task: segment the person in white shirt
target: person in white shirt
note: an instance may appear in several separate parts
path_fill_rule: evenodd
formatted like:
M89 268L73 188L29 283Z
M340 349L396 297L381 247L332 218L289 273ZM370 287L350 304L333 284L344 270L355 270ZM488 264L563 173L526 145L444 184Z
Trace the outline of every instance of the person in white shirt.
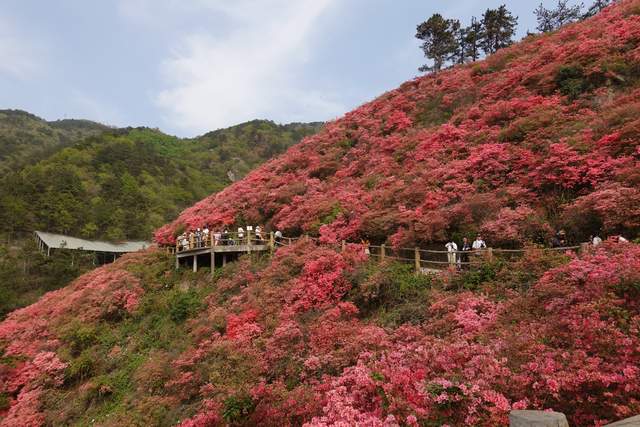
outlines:
M244 230L242 227L238 227L237 232L238 236L239 244L242 244L244 239Z
M260 226L258 226L260 225L256 226L255 231L256 240L259 242L263 240L262 234L262 230Z
M276 243L280 243L283 238L283 235L281 231L279 230L277 230L274 235L275 237L275 241Z
M445 245L445 246L448 252L447 254L448 260L450 266L455 266L456 262L456 252L458 249L457 244L452 240Z
M202 232L203 246L207 246L209 242L209 236L210 232L208 228L208 226L205 226Z
M627 239L620 235L616 237L618 238L617 239L618 243L627 243L628 241Z
M218 246L219 245L221 240L222 234L220 231L216 231L213 233L214 243L213 241L214 246Z
M481 235L478 235L472 245L472 247L474 250L485 249L487 248L485 241L482 239Z
M591 241L593 246L596 247L602 243L602 239L597 235L593 235Z

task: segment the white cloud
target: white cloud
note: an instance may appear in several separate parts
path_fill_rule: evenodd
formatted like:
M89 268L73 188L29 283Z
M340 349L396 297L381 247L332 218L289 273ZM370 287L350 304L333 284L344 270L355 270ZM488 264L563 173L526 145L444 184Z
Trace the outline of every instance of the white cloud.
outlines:
M311 58L313 37L320 18L335 0L238 0L231 2L224 0L198 0L202 11L211 15L213 21L225 27L222 36L213 36L213 31L197 31L183 37L162 64L162 74L166 87L157 97L156 102L165 112L165 119L171 127L198 133L256 118L267 118L282 122L300 120L322 120L334 117L344 111L344 107L335 101L333 95L304 88L297 75Z
M6 19L0 18L0 75L4 74L14 78L25 79L34 75L42 69L41 58L42 58L41 51L34 42L23 35Z

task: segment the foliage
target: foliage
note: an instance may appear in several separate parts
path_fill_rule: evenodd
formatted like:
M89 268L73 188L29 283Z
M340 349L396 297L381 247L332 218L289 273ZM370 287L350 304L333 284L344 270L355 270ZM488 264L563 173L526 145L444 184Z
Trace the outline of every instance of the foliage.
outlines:
M108 127L94 122L83 120L61 120L48 122L24 111L16 110L0 110L0 176L16 170L45 158L62 148L70 146L79 141L92 135L96 135L109 129Z
M582 11L583 4L569 5L569 0L559 0L555 8L556 9L546 9L542 3L539 6L534 12L538 23L537 30L541 32L547 32L554 31L570 23L578 21L582 16ZM594 8L598 8L597 4L591 7Z
M212 132L194 139L181 140L150 129L124 129L107 131L68 145L56 145L57 151L32 164L17 168L0 179L0 231L43 229L52 232L112 240L133 239L148 239L153 230L172 218L183 208L240 178L257 165L282 152L291 145L318 129L319 124L301 124L277 125L268 121L253 121L227 129Z
M430 70L437 72L441 69L446 60L455 52L457 45L455 36L455 32L460 26L459 22L443 18L440 14L434 14L426 21L417 26L416 34L416 38L423 41L422 48L426 57L434 61L433 66L424 66L419 69L422 71Z
M335 243L343 239L390 239L396 245L437 240L446 235L481 230L499 234L494 240L519 245L569 221L579 237L581 218L635 238L638 228L638 88L633 81L623 88L611 80L571 101L559 92L554 78L561 65L580 64L586 77L602 70L604 63L639 61L636 42L640 37L639 0L626 0L585 22L503 49L474 68L463 66L409 82L338 120L224 190L201 201L156 233L158 242L171 243L177 227L217 226L238 221L264 222L287 231L318 229L319 239L303 238L254 263L248 255L216 272L174 271L172 258L155 249L127 256L82 276L67 287L45 294L37 303L9 314L0 325L0 393L9 401L1 425L179 425L191 427L224 424L265 425L504 425L511 409L559 410L575 425L602 425L640 412L640 245L611 240L581 253L548 254L531 245L519 261L487 263L479 270L425 278L397 265L372 263L361 244L347 244L343 251ZM419 106L436 96L452 113L445 123L423 127L415 122ZM336 173L310 176L330 164ZM85 327L76 334L68 330L76 322Z
M92 255L85 256L69 251L59 251L55 257L47 258L39 251L32 240L12 239L8 242L0 243L0 319L13 310L33 303L45 293L63 286L81 274L94 268Z
M486 54L490 54L494 53L500 49L507 47L513 43L513 38L517 24L517 17L515 17L507 10L505 5L502 5L496 9L487 9L483 15L482 20L483 34L482 43L481 43L483 50Z
M638 6L636 0L627 0L585 21L548 34L529 37L523 42L503 49L482 61L414 80L326 125L324 129L248 175L245 179L185 210L174 222L157 230L156 241L171 244L178 227L222 226L240 222L262 223L289 234L309 233L326 241L369 239L376 244L386 240L402 247L441 241L445 235L464 235L484 229L488 243L515 246L544 241L561 227L571 228L573 242L584 241L610 213L616 221L606 227L635 238L635 209L621 196L640 184L638 161L640 71L640 22L637 15L628 13ZM591 194L606 195L607 203L587 204ZM612 202L627 206L614 215ZM586 229L578 225L581 218L591 223ZM341 210L335 215L328 215L338 204ZM330 167L331 174L316 173Z

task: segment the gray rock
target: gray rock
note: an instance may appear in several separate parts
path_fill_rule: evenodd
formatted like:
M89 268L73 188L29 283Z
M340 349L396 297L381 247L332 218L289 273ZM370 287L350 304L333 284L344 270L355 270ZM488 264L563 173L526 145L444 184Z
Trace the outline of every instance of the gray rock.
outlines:
M632 417L609 424L603 427L640 427L640 415Z
M567 427L569 426L566 418L564 414L556 412L552 412L528 410L515 410L510 412L509 419L510 427Z

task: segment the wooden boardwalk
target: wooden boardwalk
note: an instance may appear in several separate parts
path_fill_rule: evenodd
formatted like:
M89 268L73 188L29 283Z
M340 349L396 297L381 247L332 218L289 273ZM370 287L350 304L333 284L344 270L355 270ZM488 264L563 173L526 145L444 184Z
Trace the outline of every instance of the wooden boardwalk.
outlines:
M190 264L194 272L198 272L199 262L209 264L212 274L215 272L216 264L225 265L229 261L236 258L240 255L258 252L272 251L276 244L273 233L270 233L268 240L254 234L248 232L242 235L238 235L238 233L230 233L223 238L216 239L212 233L206 236L199 241L192 235L185 244L178 241L175 248L176 262L176 269L179 269L183 260Z
M362 242L357 246L366 252L367 256L380 262L391 260L414 265L415 271L422 274L436 274L448 270L457 270L476 267L488 261L493 261L496 257L508 262L519 258L525 253L527 249L508 249L490 248L468 252L458 251L451 252L439 250L428 250L417 248L397 248L389 247L383 244L378 246ZM194 272L198 271L199 265L209 265L213 274L217 265L223 266L240 255L256 252L272 252L278 247L290 245L299 239L286 237L276 240L272 231L266 238L247 232L240 235L236 233L230 233L216 240L212 233L198 242L192 235L187 241L177 242L174 249L176 257L176 269L180 268L181 264L188 264ZM540 250L564 252L568 251L581 252L587 250L589 245L585 243L576 246L557 248L536 248ZM353 250L354 246L345 241L331 244L321 243L318 238L309 237L317 243L332 246L338 251Z

